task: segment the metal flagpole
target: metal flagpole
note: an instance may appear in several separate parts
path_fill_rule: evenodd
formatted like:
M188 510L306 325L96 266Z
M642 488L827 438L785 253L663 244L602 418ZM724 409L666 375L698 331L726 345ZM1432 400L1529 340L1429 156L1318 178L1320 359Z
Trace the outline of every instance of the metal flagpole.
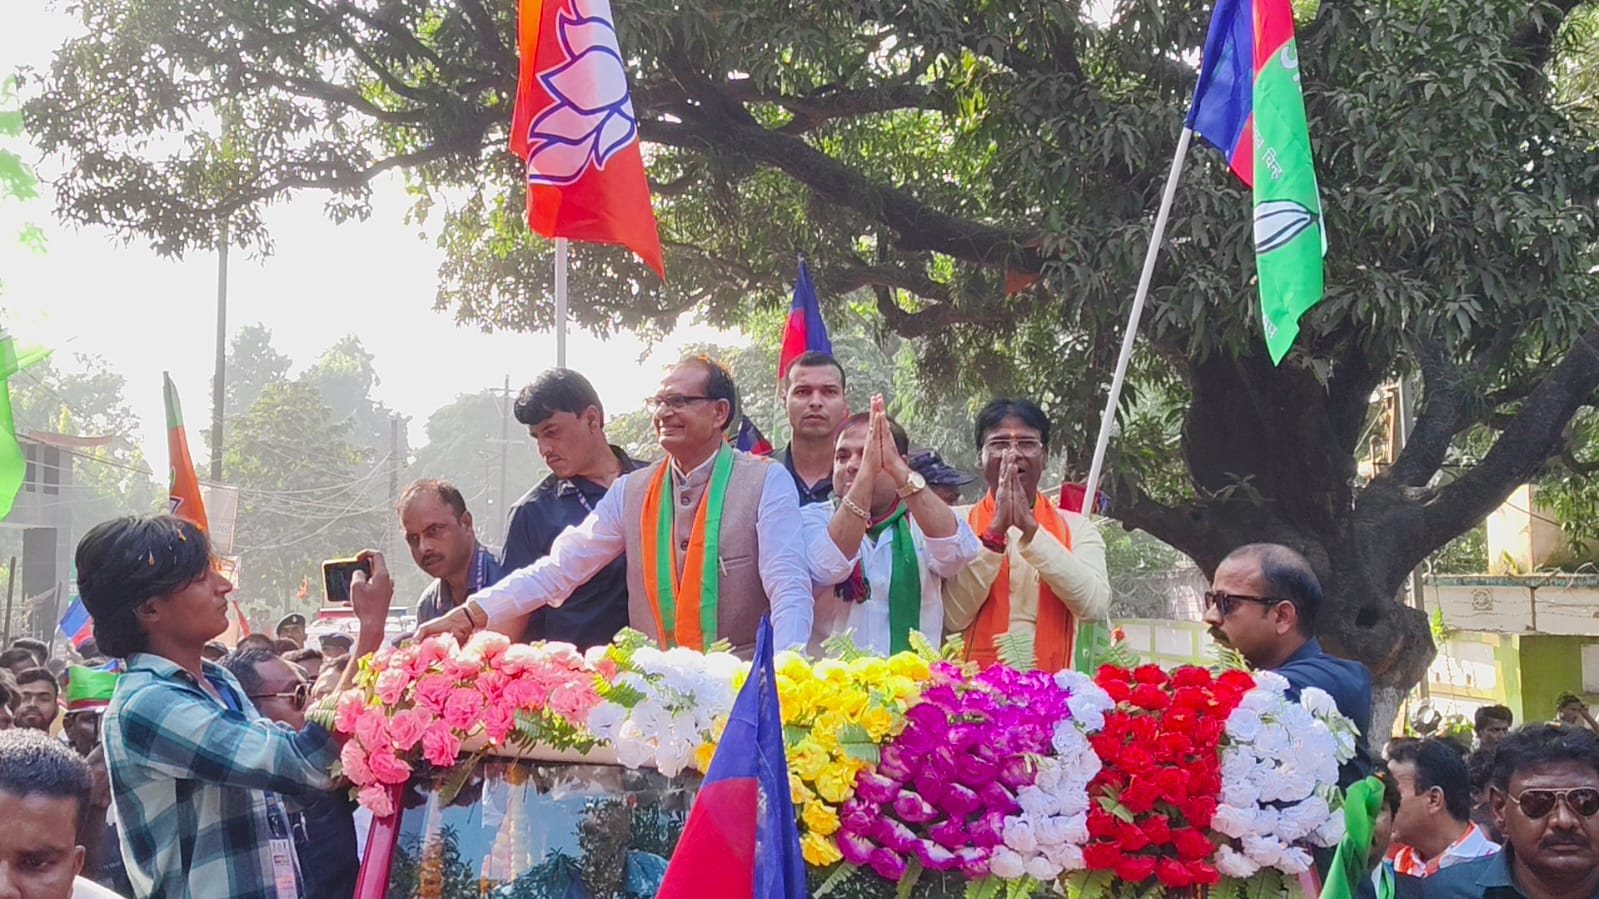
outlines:
M1170 211L1193 132L1186 126L1181 133L1158 210L1127 327L1114 371L1086 484L1080 513L1087 516L1093 507L1102 473L1103 465L1127 369L1133 350L1140 320L1147 298L1159 249L1163 241Z
M566 368L567 285L568 239L558 236L555 240L555 311L556 367Z

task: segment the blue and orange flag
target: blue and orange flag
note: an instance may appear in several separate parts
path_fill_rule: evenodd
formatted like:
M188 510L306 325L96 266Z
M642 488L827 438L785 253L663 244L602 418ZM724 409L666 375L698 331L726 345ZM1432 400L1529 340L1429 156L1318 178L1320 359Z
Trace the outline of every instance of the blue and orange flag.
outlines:
M789 313L782 340L777 380L782 381L793 362L807 351L814 351L832 355L832 349L828 333L820 311L818 299L803 255L799 260L798 271Z
M1187 127L1226 154L1232 171L1253 190L1254 235L1264 331L1270 356L1279 364L1298 335L1300 317L1323 298L1325 235L1300 79L1290 0L1217 0L1207 37Z
M775 674L772 627L767 617L760 624L751 672L739 694L660 887L657 899L804 899L808 892L787 766Z
M609 0L519 0L520 73L509 148L526 162L528 227L542 236L626 246L664 280L663 256L639 144L637 124Z

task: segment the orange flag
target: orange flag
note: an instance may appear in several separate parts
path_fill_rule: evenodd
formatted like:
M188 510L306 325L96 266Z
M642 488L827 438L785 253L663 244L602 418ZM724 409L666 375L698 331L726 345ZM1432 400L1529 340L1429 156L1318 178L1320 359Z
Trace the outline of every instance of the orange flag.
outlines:
M164 394L167 422L170 478L169 483L170 514L194 524L203 532L208 533L208 522L194 466L188 448L177 391L169 374L164 372Z

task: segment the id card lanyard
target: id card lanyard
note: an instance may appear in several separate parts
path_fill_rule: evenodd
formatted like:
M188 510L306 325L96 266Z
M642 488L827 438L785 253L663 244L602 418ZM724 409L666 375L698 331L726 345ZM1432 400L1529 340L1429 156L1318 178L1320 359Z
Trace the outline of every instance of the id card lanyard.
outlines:
M264 792L270 836L269 845L274 889L277 899L303 899L300 888L301 878L287 812L278 796L271 792ZM211 681L226 709L236 712L241 711L228 689L224 685Z

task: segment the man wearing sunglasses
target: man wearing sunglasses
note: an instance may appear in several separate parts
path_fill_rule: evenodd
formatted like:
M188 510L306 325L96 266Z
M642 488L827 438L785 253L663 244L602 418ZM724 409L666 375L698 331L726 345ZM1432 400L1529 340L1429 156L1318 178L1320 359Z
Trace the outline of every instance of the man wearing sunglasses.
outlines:
M1206 598L1205 620L1214 639L1240 653L1255 669L1274 671L1289 681L1291 699L1307 687L1317 687L1332 696L1340 712L1351 720L1359 731L1355 758L1340 770L1340 785L1346 787L1370 773L1370 757L1366 738L1371 716L1371 674L1361 663L1326 655L1316 638L1317 619L1323 600L1322 586L1307 560L1297 552L1279 544L1250 544L1233 551L1218 566Z
M1387 768L1400 789L1401 801L1393 820L1393 845L1388 854L1397 874L1428 878L1450 866L1499 851L1500 847L1470 820L1471 801L1468 769L1456 749L1442 741L1431 739L1391 747Z
M345 899L353 895L359 862L352 805L342 789L303 794L290 803L295 846L306 883L306 897ZM298 732L302 727L312 685L300 669L273 652L255 649L228 656L220 663L234 675L257 710L271 720Z
M1502 852L1449 867L1424 881L1423 899L1581 899L1599 894L1599 740L1590 732L1549 724L1527 726L1505 738L1496 749L1488 800L1507 842Z

